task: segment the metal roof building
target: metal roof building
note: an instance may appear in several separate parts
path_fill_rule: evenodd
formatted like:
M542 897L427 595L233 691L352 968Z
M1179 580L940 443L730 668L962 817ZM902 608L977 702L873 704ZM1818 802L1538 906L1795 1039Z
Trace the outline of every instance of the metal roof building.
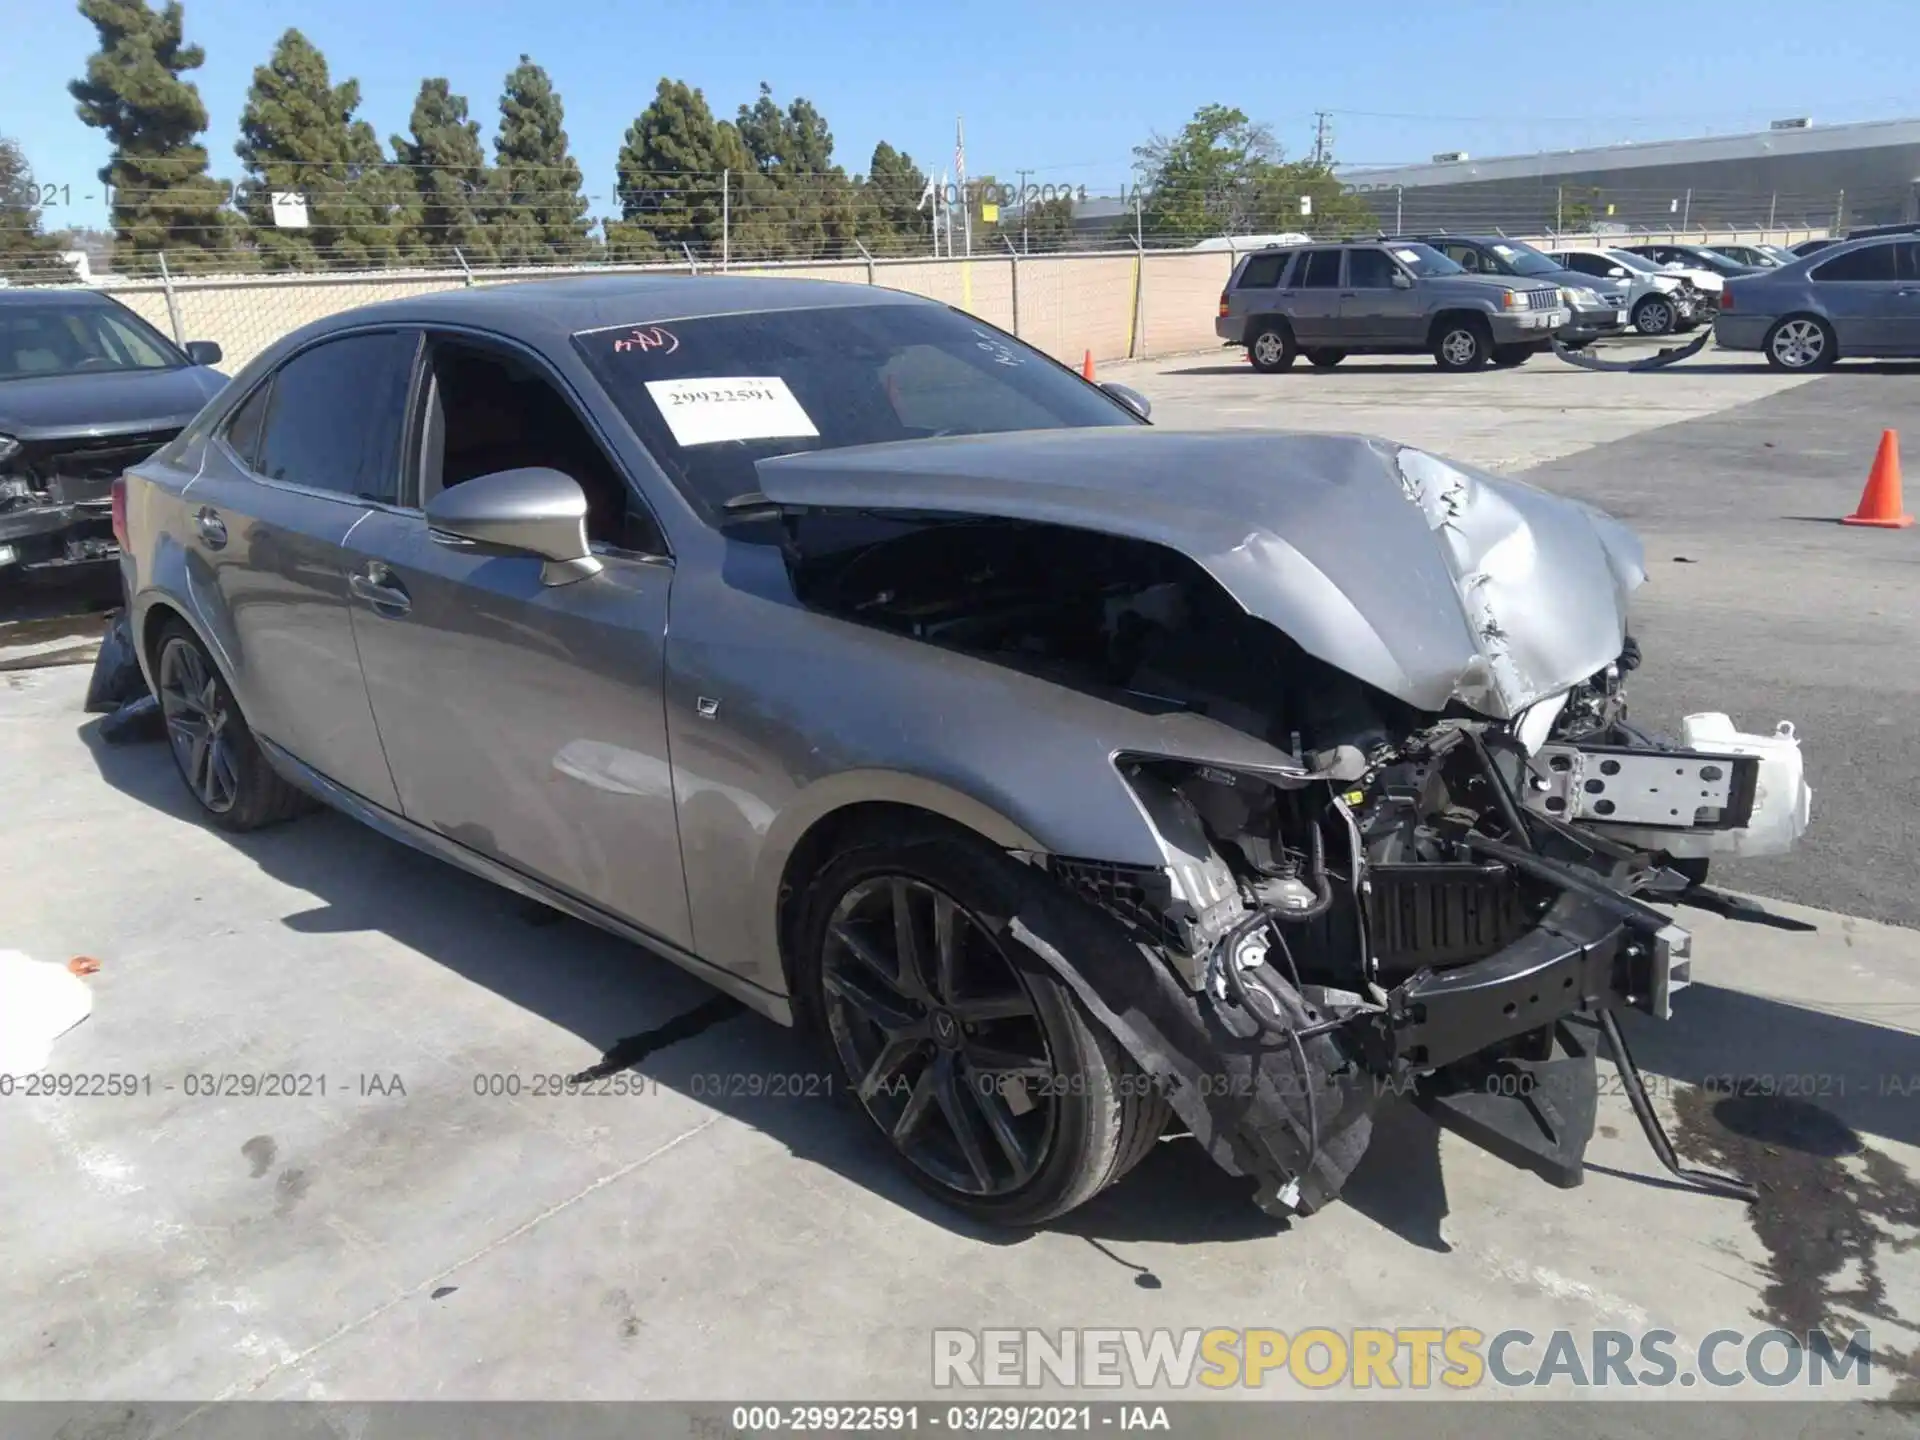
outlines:
M1485 159L1450 156L1427 165L1345 172L1340 177L1354 190L1368 195L1382 223L1398 229L1499 229L1520 233L1578 229L1769 228L1835 227L1920 219L1920 118L1829 126L1786 120L1760 133L1620 145Z

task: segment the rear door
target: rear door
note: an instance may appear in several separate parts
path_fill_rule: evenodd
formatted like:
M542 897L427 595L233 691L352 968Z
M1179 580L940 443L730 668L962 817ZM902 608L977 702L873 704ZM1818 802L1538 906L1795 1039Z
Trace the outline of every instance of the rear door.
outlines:
M1334 347L1347 340L1341 314L1342 251L1335 246L1301 251L1293 265L1283 297L1285 313L1289 316L1295 336L1300 345Z
M208 576L228 672L253 729L329 779L382 808L397 809L397 797L377 733L354 642L343 545L356 524L398 492L401 441L418 333L386 328L331 337L298 351L261 382L216 435L203 469L185 494L192 547L201 572Z
M1841 355L1888 354L1899 349L1902 309L1907 299L1899 292L1916 288L1914 283L1899 280L1900 259L1897 242L1883 242L1849 250L1812 267L1808 277L1836 334Z

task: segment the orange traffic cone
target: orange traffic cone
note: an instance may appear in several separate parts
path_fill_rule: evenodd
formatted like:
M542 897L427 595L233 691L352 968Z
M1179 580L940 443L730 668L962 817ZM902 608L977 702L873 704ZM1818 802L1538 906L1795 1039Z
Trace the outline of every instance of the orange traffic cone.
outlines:
M1083 379L1089 382L1095 381L1095 368L1090 349L1085 351L1082 370Z
M1901 473L1897 430L1887 429L1883 434L1856 512L1843 518L1843 524L1893 528L1912 526L1916 520L1903 509Z

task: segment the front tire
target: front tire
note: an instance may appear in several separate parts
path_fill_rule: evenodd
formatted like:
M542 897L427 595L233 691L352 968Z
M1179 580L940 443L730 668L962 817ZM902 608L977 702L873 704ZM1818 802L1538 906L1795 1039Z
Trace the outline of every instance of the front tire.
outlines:
M1531 345L1514 344L1495 346L1492 351L1492 363L1499 368L1516 368L1526 363L1536 352ZM1585 342L1579 342L1579 346L1584 346Z
M244 832L285 820L310 807L311 801L275 773L251 732L227 684L200 641L185 624L169 621L159 636L154 665L157 692L170 749L181 775L201 810L213 824L229 831Z
M1268 321L1262 323L1248 341L1248 354L1253 367L1261 373L1275 373L1289 368L1293 363L1297 349L1291 330L1284 322Z
M1660 337L1674 333L1679 322L1675 306L1660 295L1649 295L1643 297L1634 307L1631 317L1634 328L1641 336Z
M807 888L796 936L796 988L809 1020L819 1027L845 1088L916 1182L947 1203L984 1221L1025 1227L1065 1214L1111 1184L1147 1154L1166 1126L1167 1102L1043 960L1014 938L1009 923L1045 879L967 834L938 825L893 822L874 827L833 860Z
M1803 372L1828 368L1838 359L1837 339L1830 325L1819 317L1810 315L1797 315L1784 318L1770 329L1763 343L1768 363L1778 369Z
M1487 363L1493 349L1489 329L1484 320L1475 317L1445 321L1438 329L1434 339L1433 352L1437 365L1445 371L1474 371Z
M1317 369L1330 369L1339 365L1346 357L1346 352L1332 349L1311 349L1303 352L1310 364Z

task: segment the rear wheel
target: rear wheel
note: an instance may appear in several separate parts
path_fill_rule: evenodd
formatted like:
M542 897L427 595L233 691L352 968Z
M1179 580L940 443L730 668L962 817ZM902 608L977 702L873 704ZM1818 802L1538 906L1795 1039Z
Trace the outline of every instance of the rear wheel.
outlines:
M170 622L160 636L155 667L158 697L171 751L182 776L201 809L216 826L233 831L246 831L289 818L311 805L307 798L274 772L247 725L225 681L197 637L183 623Z
M1664 336L1673 333L1679 320L1673 304L1659 295L1646 295L1636 304L1631 315L1632 323L1636 331L1643 336Z
M1249 357L1254 368L1263 373L1271 373L1286 369L1292 364L1296 353L1296 347L1290 328L1280 321L1263 321L1248 341Z
M1776 368L1802 371L1820 369L1832 365L1837 358L1836 338L1830 326L1817 316L1800 315L1785 318L1772 327L1765 340L1765 350L1769 364Z
M823 1033L847 1090L917 1183L959 1209L993 1222L1029 1226L1065 1213L1112 1183L1148 1152L1166 1126L1167 1104L1106 1030L1094 1022L1048 964L1015 939L1008 926L1031 886L1047 882L983 843L945 827L891 824L875 829L827 866L808 889L797 937L797 988Z
M1483 319L1475 317L1444 320L1436 329L1433 347L1436 362L1443 370L1464 371L1480 368L1490 357L1493 348L1489 328Z
M1304 355L1313 367L1321 369L1331 369L1340 364L1346 357L1346 352L1334 349L1317 348L1304 351Z

